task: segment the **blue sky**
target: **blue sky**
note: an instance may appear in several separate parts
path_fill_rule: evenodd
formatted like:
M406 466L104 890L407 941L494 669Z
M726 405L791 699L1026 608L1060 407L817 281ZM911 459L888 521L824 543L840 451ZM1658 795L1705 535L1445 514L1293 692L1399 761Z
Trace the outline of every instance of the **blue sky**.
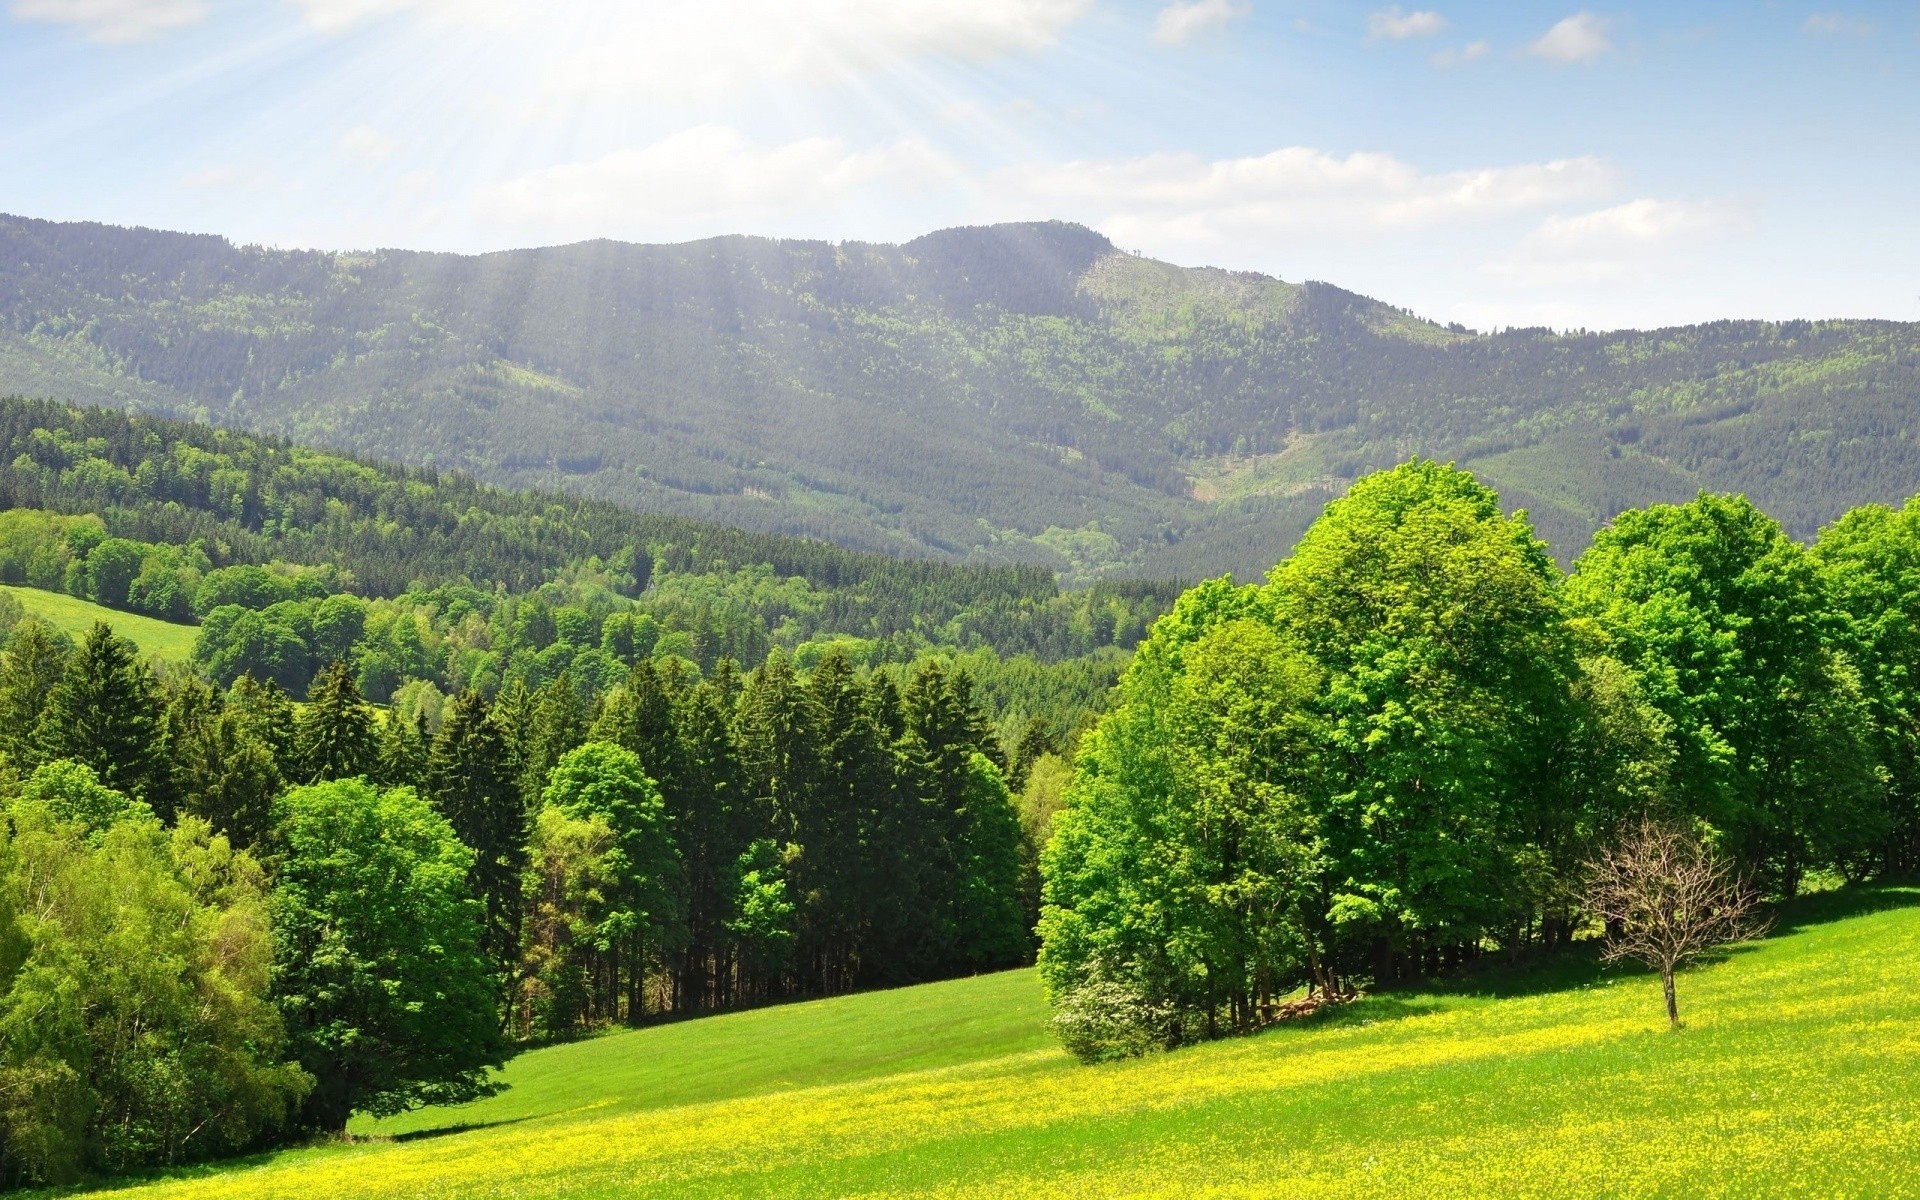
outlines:
M1475 325L1646 326L1736 316L1920 316L1920 9L1910 4L1339 4L1277 0L0 0L0 212L216 232L276 246L482 250L601 237L663 242L729 232L894 241L949 224L1049 217L1081 220L1154 257L1332 281L1439 319Z

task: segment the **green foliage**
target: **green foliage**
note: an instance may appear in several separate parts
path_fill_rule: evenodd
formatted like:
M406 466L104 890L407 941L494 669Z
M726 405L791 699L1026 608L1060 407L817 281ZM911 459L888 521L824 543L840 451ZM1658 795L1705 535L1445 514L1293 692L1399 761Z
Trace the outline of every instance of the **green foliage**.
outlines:
M36 749L41 760L67 758L88 765L109 787L162 808L171 797L170 765L159 757L156 684L150 671L139 661L135 646L98 621L65 665L57 683L49 691L35 727Z
M292 1053L315 1081L302 1115L307 1126L324 1131L340 1130L355 1110L385 1115L428 1103L461 1102L494 1091L487 1072L505 1058L490 967L480 948L484 910L465 887L474 856L432 806L407 788L379 791L363 780L348 779L295 788L277 801L275 827L281 855L273 900L274 992L285 1017Z
M1895 872L1909 872L1920 865L1920 504L1910 500L1901 510L1874 505L1857 508L1822 531L1811 552L1833 604L1846 626L1840 646L1861 672L1864 696L1871 718L1865 728L1884 770L1890 829L1883 866Z
M1042 976L1076 1054L1090 1060L1262 1023L1274 999L1299 985L1336 999L1367 974L1379 985L1503 949L1563 945L1582 920L1569 886L1581 868L1629 819L1669 814L1705 824L1747 875L1790 898L1811 869L1860 874L1900 852L1880 782L1900 763L1904 627L1895 596L1908 548L1885 510L1848 519L1813 559L1744 498L1713 497L1624 514L1595 540L1566 584L1523 518L1504 516L1493 494L1462 471L1416 460L1364 480L1328 509L1261 589L1215 581L1192 590L1157 624L1123 679L1116 708L1087 739L1043 858Z
M1745 866L1763 869L1790 893L1810 866L1854 861L1877 847L1886 831L1864 692L1816 564L1778 525L1744 498L1703 495L1685 505L1662 505L1621 515L1582 557L1566 591L1569 610L1594 624L1610 652L1633 669L1649 699L1672 724L1677 751L1670 776L1682 810L1713 823Z
M1320 832L1332 862L1326 916L1345 941L1372 939L1376 956L1442 942L1473 942L1510 926L1530 806L1542 799L1548 756L1565 735L1565 693L1574 665L1557 604L1558 572L1525 520L1503 516L1496 496L1463 471L1417 460L1360 481L1310 529L1293 557L1274 569L1266 594L1276 622L1325 673L1323 710L1327 719ZM1391 964L1382 961L1375 974L1392 977Z
M98 784L76 764L48 764L35 773L24 799L14 804L0 862L0 1090L0 1162L13 1181L60 1183L87 1173L179 1164L247 1149L284 1127L310 1082L297 1067L279 1062L282 1024L266 993L270 950L263 874L254 862L190 818L170 833L137 806L105 803Z
M484 947L503 973L510 972L519 953L523 873L526 867L528 823L510 736L499 724L485 700L476 693L466 691L451 702L423 766L427 794L474 856L468 887L482 900L485 914ZM390 719L389 730L407 730L405 719L397 711ZM393 753L386 762L418 752L410 748Z
M68 823L85 833L100 834L121 822L138 815L151 816L151 809L104 785L90 766L70 760L60 759L40 764L22 784L21 801L44 808L56 821Z
M378 774L378 745L372 710L362 698L352 674L344 662L337 660L317 676L308 702L295 719L294 744L298 777L308 782L360 777L371 778Z

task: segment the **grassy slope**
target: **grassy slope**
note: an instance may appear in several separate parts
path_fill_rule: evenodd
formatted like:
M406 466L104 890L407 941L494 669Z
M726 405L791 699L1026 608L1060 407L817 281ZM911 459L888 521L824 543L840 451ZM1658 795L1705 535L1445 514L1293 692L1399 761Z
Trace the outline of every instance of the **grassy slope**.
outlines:
M1123 1064L1081 1069L1046 1044L1029 971L756 1012L533 1052L513 1064L517 1092L462 1111L415 1115L410 1126L495 1124L399 1141L293 1152L131 1189L141 1197L956 1196L1566 1196L1920 1195L1920 998L1910 984L1920 966L1920 890L1834 896L1796 910L1802 924L1682 980L1683 1034L1666 1033L1655 980L1568 967L1520 988L1402 993L1365 1000L1330 1020Z
M23 587L0 585L0 590L18 599L26 613L39 618L79 640L96 621L105 621L120 635L133 641L145 655L184 662L190 655L198 630L197 626L177 624L108 608L64 594Z

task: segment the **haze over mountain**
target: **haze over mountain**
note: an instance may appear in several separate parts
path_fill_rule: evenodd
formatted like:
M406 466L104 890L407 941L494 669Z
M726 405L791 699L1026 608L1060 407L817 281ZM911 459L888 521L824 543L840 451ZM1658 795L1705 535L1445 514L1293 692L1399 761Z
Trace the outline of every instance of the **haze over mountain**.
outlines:
M1641 333L1467 332L1328 285L1165 263L1121 253L1099 232L1058 222L944 230L898 245L727 237L664 247L601 241L475 256L389 250L360 254L239 247L216 237L0 217L0 390L178 414L471 473L501 484L560 488L628 504L910 555L1037 562L1072 574L1257 575L1283 553L1323 503L1356 475L1414 454L1461 461L1527 509L1564 560L1617 510L1706 488L1744 491L1801 537L1852 505L1920 492L1920 326L1886 321L1728 322Z

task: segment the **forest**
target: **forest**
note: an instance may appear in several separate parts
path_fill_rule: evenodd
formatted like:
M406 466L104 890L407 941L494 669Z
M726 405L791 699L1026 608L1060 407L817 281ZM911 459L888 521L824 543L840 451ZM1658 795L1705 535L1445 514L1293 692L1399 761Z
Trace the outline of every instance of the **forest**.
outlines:
M196 424L20 401L4 404L0 580L196 625L190 661L145 660L105 623L73 639L0 598L0 1174L10 1184L59 1183L339 1135L349 1118L485 1098L514 1052L625 1025L990 971L1037 960L1059 1040L1091 1062L1262 1028L1291 996L1343 1000L1478 963L1550 956L1606 927L1576 884L1623 831L1653 818L1688 830L1762 896L1789 899L1814 881L1906 873L1920 854L1920 507L1859 506L1804 545L1745 496L1713 494L1623 511L1565 571L1528 521L1469 471L1417 458L1363 478L1324 511L1261 584L1058 586L1030 568L909 563L551 495L501 493L454 474L382 466Z
M1063 1042L1093 1061L1259 1028L1291 994L1333 1001L1491 959L1517 961L1673 913L1672 871L1620 910L1591 881L1642 830L1695 856L1728 885L1698 901L1697 922L1721 909L1731 940L1757 925L1737 918L1752 901L1793 899L1811 881L1906 876L1919 856L1920 503L1855 508L1803 546L1743 495L1712 495L1622 512L1564 574L1528 525L1468 472L1421 459L1363 479L1331 505L1262 585L1215 580L1188 591L1135 654L1113 708L1085 740L1042 859L1041 968ZM1670 956L1664 963L1669 1020L1677 1027Z
M1851 506L1896 502L1920 489L1920 447L1910 435L1920 384L1920 331L1888 321L1723 322L1651 331L1464 330L1331 286L1127 255L1094 230L1056 223L942 230L900 245L731 237L660 247L603 241L486 255L277 251L204 236L0 217L0 392L53 395L201 420L551 491L916 557L1035 565L1077 579L1259 577L1353 479L1416 454L1465 465L1530 514L1564 567L1616 512L1709 490L1746 492L1803 541Z

